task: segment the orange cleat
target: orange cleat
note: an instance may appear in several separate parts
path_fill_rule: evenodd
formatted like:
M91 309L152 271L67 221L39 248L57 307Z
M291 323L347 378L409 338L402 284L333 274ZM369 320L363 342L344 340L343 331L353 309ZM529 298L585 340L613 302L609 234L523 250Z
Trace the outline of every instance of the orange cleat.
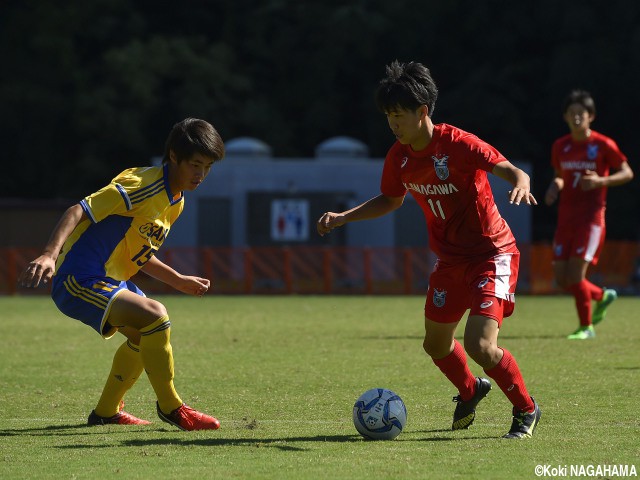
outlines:
M111 417L102 417L97 415L94 409L88 417L88 425L92 426L112 424L125 425L149 425L151 422L141 419L123 411L120 411L115 415Z

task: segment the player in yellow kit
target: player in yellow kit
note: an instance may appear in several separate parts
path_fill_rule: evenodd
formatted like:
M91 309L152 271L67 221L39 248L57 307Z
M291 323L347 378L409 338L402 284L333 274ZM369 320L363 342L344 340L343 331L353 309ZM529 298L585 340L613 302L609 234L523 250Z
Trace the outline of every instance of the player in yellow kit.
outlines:
M155 257L184 205L184 191L194 191L207 176L213 164L224 157L224 143L215 128L204 120L188 118L173 126L166 143L162 166L131 168L121 173L108 185L69 208L56 226L42 254L30 263L18 281L25 287L35 287L52 279L52 299L63 313L90 326L106 339L119 332L128 338L115 353L111 370L100 399L88 419L88 425L117 424L145 425L150 423L122 411L123 397L145 370L157 397L157 412L161 419L183 430L217 429L221 425L216 418L197 411L184 404L173 385L174 369L170 340L171 322L163 304L148 297L129 279L140 270L186 294L201 296L209 289L210 281L204 278L182 275Z

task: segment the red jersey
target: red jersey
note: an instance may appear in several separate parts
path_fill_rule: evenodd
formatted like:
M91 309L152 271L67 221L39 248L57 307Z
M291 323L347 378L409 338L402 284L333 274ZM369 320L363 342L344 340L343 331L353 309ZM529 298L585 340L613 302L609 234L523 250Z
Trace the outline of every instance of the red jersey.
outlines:
M580 180L586 169L594 171L600 176L608 176L611 167L617 169L628 159L619 149L616 143L612 139L592 130L589 139L582 141L574 141L569 133L555 141L552 147L551 162L554 168L561 176L564 182L564 186L560 194L558 218L558 224L562 226L588 223L604 225L607 187L584 191L580 187Z
M424 150L416 152L409 146L396 141L386 156L381 183L381 191L383 195L395 197L402 196L409 191L423 210L427 223L430 247L443 262L456 263L480 256L492 256L512 250L515 245L515 240L509 227L498 211L487 176L496 164L507 160L497 150L474 135L447 124L436 124L434 128L432 140Z

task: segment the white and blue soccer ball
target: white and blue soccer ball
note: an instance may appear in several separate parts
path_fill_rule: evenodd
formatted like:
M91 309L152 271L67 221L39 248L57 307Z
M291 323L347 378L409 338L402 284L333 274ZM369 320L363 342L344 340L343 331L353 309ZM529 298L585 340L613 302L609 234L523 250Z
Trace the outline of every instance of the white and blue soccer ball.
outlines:
M358 432L366 438L378 440L391 440L397 437L402 431L406 424L407 416L406 406L400 396L388 389L380 388L374 388L363 393L356 401L353 408L353 419L354 425Z

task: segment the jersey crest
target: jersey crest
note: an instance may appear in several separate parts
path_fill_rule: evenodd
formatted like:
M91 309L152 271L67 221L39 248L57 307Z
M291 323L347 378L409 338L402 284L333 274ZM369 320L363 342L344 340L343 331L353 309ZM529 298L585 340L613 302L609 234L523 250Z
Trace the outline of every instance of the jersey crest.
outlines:
M597 158L599 148L597 144L591 144L587 145L587 156L589 160L593 160Z
M440 291L434 288L433 299L434 306L440 308L444 306L446 301L446 297L447 291L445 290L440 290Z
M449 176L449 171L447 163L448 163L448 155L443 155L440 159L438 156L434 155L432 158L434 162L435 173L440 180L446 180Z

